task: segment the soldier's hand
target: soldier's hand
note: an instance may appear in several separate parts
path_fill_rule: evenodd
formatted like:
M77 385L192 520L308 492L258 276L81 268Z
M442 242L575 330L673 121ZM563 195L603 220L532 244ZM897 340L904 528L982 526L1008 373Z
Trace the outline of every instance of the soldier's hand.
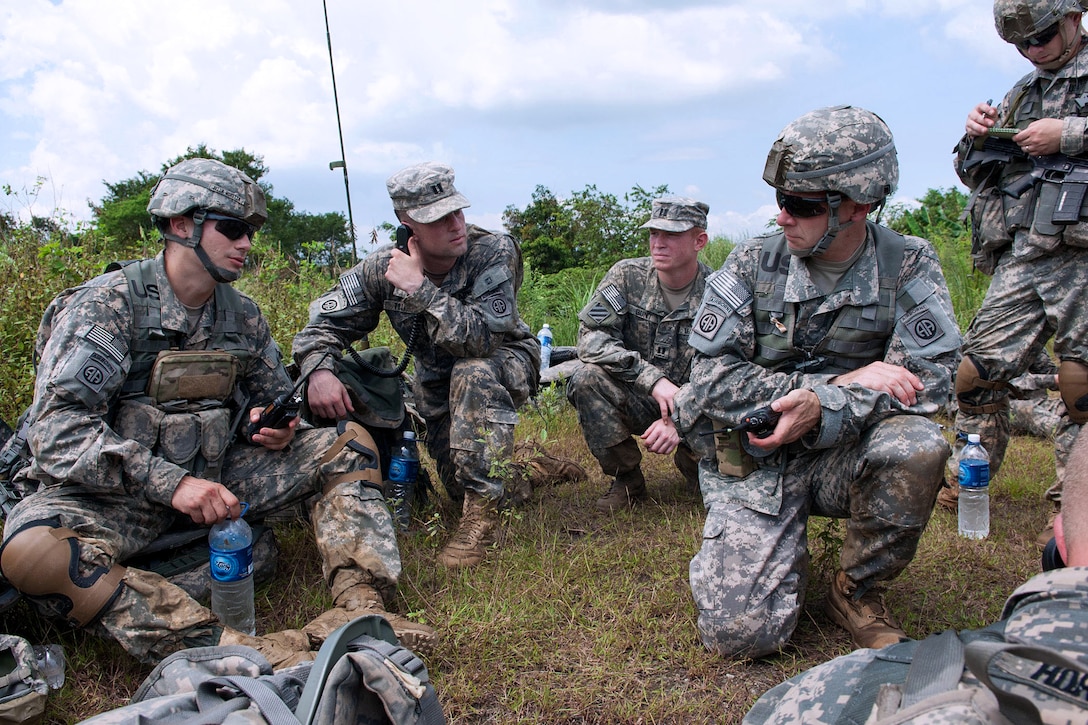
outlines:
M1026 153L1033 156L1038 156L1059 153L1063 124L1063 120L1055 118L1044 118L1032 122L1022 131L1011 138Z
M293 438L299 422L299 417L295 416L289 420L287 426L283 428L272 428L264 427L257 433L252 436L252 441L270 450L281 450L289 444ZM259 421L263 408L258 407L251 409L250 420L253 424Z
M418 290L424 280L422 260L414 235L408 238L409 256L397 249L393 250L384 276L393 286L407 294L411 294Z
M923 383L915 374L903 367L886 363L882 361L876 361L858 369L832 378L830 382L836 385L858 384L869 389L887 393L906 406L914 406L917 401L917 392L924 389Z
M978 137L986 135L996 125L997 117L997 109L987 103L980 103L973 109L968 114L965 126L966 132L969 137Z
M748 442L758 448L771 450L798 440L818 424L822 415L819 399L813 391L805 389L799 389L773 401L770 405L771 409L782 414L772 434L760 439L748 431Z
M339 380L333 372L327 369L321 369L313 372L307 382L307 403L311 411L324 418L335 420L341 419L354 410L350 397L346 388Z
M679 387L663 376L654 386L651 392L651 396L658 403L662 419L670 418L675 409L674 402L675 395L679 391Z
M671 419L656 419L646 430L641 437L648 451L659 454L668 454L673 452L679 444L679 435Z
M237 497L222 484L190 475L185 475L175 489L170 505L176 510L190 517L193 522L199 525L211 525L227 518L238 518L241 514L241 504Z

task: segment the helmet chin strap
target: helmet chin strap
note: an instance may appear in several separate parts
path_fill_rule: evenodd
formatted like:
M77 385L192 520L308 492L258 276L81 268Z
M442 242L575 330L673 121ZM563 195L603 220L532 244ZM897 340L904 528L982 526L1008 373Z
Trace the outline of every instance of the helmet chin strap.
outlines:
M841 222L838 217L838 211L842 201L842 197L839 193L829 192L826 199L828 206L828 229L816 244L809 249L801 250L789 249L790 254L799 258L818 257L825 253L840 232L853 224L852 220Z
M192 235L187 239L171 233L163 232L162 236L166 239L176 242L193 249L208 274L218 283L231 283L240 278L240 272L215 266L201 245L203 228L205 220L206 210L200 209L193 213L194 229Z

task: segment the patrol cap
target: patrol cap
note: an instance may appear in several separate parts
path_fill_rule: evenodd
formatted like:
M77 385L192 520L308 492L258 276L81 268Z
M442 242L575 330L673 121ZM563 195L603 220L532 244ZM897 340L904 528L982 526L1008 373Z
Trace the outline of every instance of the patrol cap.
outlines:
M655 229L671 232L683 232L695 227L706 229L709 206L705 203L684 197L676 196L665 196L653 200L650 220L643 224L640 228Z
M454 171L448 166L434 162L425 162L405 168L393 174L387 181L387 188L395 210L405 212L410 219L420 223L430 223L438 220L448 214L470 206L469 201L457 191L454 185Z

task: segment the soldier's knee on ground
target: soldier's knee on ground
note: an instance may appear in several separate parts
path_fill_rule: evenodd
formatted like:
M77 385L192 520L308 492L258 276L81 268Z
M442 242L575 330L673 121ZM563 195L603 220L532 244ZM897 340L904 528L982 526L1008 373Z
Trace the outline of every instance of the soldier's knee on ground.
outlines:
M1008 385L1004 382L995 382L988 379L989 373L969 355L965 355L961 361L955 377L955 390L958 409L967 414L987 414L1000 411L1005 407ZM990 390L990 398L997 398L1000 393L1000 399L987 403L980 403L980 399Z
M1082 425L1088 422L1088 366L1077 360L1062 360L1059 368L1058 381L1059 391L1067 410L1068 417L1075 423Z
M25 595L32 598L60 600L60 610L78 626L83 627L95 621L116 599L122 588L121 580L126 570L122 566L97 567L88 575L79 574L79 553L75 532L69 529L58 527L55 522L30 522L11 536L0 550L0 569L7 580Z
M738 656L753 658L762 657L776 653L787 643L792 635L793 627L771 626L771 616L765 607L759 610L745 612L739 616L726 616L722 613L700 612L697 625L701 641L707 649L720 655L729 657Z

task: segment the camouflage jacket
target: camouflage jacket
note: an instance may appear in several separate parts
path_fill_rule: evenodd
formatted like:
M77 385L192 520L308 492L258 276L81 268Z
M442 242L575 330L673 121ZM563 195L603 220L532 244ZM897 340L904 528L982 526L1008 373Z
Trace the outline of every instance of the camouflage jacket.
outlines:
M539 342L519 316L516 301L523 274L520 246L511 236L493 234L476 226L468 225L468 250L458 258L439 287L426 278L420 288L410 295L397 289L384 278L393 247L385 247L366 256L360 263L341 276L337 286L310 304L310 323L294 337L293 354L303 374L318 366L335 370L342 350L376 329L383 309L400 338L407 342L418 319L422 322L413 350L417 381L424 384L448 380L457 359L487 357L502 347L520 348L539 362ZM333 354L318 364L322 353L328 351Z
M688 343L691 326L710 268L701 262L688 300L669 313L651 257L621 260L607 272L590 301L580 313L578 356L584 362L599 365L615 379L633 385L636 391L648 396L657 382L664 377L679 386L687 382L694 350Z
M34 400L28 412L28 441L33 458L27 475L43 484L78 484L94 491L122 493L130 489L124 479L137 483L151 501L169 506L176 485L187 472L133 440L120 437L111 426L111 418L133 364L132 350L138 334L164 334L174 338L178 350L226 350L244 362L238 376L255 406L269 402L291 387L279 350L255 302L237 292L242 308L240 331L217 341L212 336L217 314L215 297L205 305L199 322L191 333L185 308L176 297L167 279L162 253L155 260L156 289L133 290L122 270L104 274L59 295L45 312L36 343L38 364ZM133 295L159 294L161 318L157 331L137 327Z
M876 320L881 288L875 237L876 225L870 223L863 253L829 296L820 292L809 274L806 260L790 255L778 260L767 259L769 249L777 247L781 234L758 237L736 246L720 270L709 277L690 340L696 352L689 382L676 397L679 428L687 435L702 417L733 425L746 413L798 389L810 389L818 395L822 409L821 422L800 441L807 448L820 449L855 442L868 427L889 416L903 413L934 414L948 401L954 371L958 365L961 339L939 261L930 243L917 237L901 237L905 245L900 269L883 271L895 278L895 319L889 333L882 335L883 362L907 368L921 379L924 386L914 406L904 406L890 395L854 384L841 386L830 381L843 370L807 369L802 362L827 347L836 335L845 334L838 323L843 315ZM756 363L758 338L754 309L773 297L777 285L783 284L787 318L777 331L787 338L782 347L793 352L782 365L767 369ZM701 437L703 454L712 455L710 436L690 436L694 446ZM760 264L778 278L774 285L761 281Z
M991 660L987 670L996 689L1025 698L1040 714L1042 723L1084 722L1088 716L1088 645L1082 633L1088 630L1088 567L1073 567L1038 574L1017 589L1007 601L1000 621L984 629L961 632L959 638L970 648L975 644L1007 642L1061 654L1080 668L1042 662L1022 649L1017 654L1005 653ZM888 702L878 691L891 686L903 686L909 665L917 655L919 643L911 641L877 650L864 649L839 657L800 674L768 691L755 704L743 722L765 724L858 722L846 716L862 702L860 718L864 719L873 703ZM932 697L915 705L915 718L909 718L909 711L885 714L889 722L961 723L997 721L980 715L997 705L973 673L963 668L956 692L934 692ZM939 662L931 662L928 669L939 668Z

